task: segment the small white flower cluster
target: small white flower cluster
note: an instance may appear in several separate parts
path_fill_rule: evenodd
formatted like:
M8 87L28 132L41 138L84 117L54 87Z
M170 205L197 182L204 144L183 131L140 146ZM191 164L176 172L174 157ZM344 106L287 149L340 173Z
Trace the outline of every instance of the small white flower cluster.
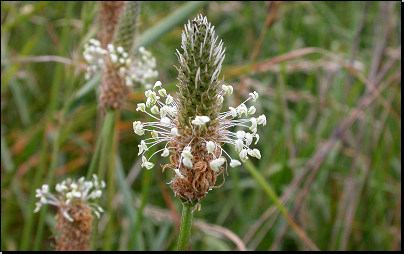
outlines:
M69 221L73 221L73 219L68 213L68 207L73 199L80 199L83 201L87 201L90 199L94 199L102 197L102 190L106 185L104 181L99 182L98 178L94 173L92 181L85 181L85 177L81 177L78 181L73 180L69 178L65 180L60 183L56 184L55 189L59 194L56 196L49 192L49 186L45 184L39 189L37 189L35 197L40 198L40 201L36 203L36 207L34 213L38 212L42 206L42 205L47 204L57 206L61 209L63 216L69 220ZM96 214L99 219L100 213L104 211L98 204L94 203L87 202L91 210Z
M139 103L137 106L137 111L141 111L146 113L158 121L156 122L141 123L140 121L134 121L133 126L134 132L139 135L144 135L145 131L150 131L152 137L141 141L139 145L139 155L142 155L142 167L146 167L146 169L150 169L155 165L149 161L152 156L158 152L163 151L161 156L166 157L169 155L168 142L173 138L179 135L178 130L175 124L179 102L170 95L167 95L166 90L161 87L161 82L157 81L152 90L147 90L145 93L147 99L146 103ZM259 93L255 92L249 94L249 98L235 108L229 106L229 111L220 114L218 118L220 123L218 129L219 142L222 142L234 145L236 150L242 162L244 162L251 156L260 159L261 155L259 150L249 148L255 138L256 145L260 137L257 133L257 125L266 125L266 118L263 114L257 118L253 117L246 119L232 119L235 118L241 118L244 113L246 116L254 114L256 110L254 106L248 108L245 104L248 100L256 101ZM230 166L235 167L242 164L238 160L232 159L228 153L216 142L211 140L205 140L207 152L215 155L214 150L219 147L230 159ZM189 168L193 167L192 161L193 157L190 144L194 141L192 139L189 145L184 148L181 154L181 163ZM210 162L210 166L214 171L219 172L220 168L227 160L221 155ZM165 141L167 142L164 148L159 150L154 153L147 160L144 154L149 148ZM190 122L196 126L203 126L211 120L206 116L197 116ZM232 86L222 85L222 91L218 94L220 103L223 103L223 97L226 93L230 95L234 91ZM227 130L233 126L246 127L252 132L239 131L233 132ZM182 179L183 177L177 168L175 172ZM160 101L160 96L166 97L165 103ZM150 107L150 113L145 110ZM250 122L251 126L246 125Z
M138 51L140 52L139 60L134 61L128 53L124 51L124 48L120 46L116 47L112 44L108 44L106 49L101 48L101 43L95 39L91 39L84 46L83 56L88 64L87 71L85 75L86 80L90 79L93 74L105 67L105 57L108 57L111 61L113 63L119 64L119 72L122 77L124 77L127 86L133 86L135 81L143 85L144 85L146 89L151 89L151 80L158 78L158 72L156 69L156 60L149 51L148 51L143 47L139 47Z

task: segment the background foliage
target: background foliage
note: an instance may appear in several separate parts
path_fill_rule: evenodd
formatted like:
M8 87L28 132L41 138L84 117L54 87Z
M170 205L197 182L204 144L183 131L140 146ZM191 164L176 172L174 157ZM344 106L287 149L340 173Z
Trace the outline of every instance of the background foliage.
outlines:
M256 105L258 114L266 114L269 123L258 131L261 141L255 146L261 150L262 160L253 159L234 169L229 167L225 185L212 191L201 203L203 209L195 214L190 248L194 250L307 250L317 248L321 250L401 250L401 2L206 2L200 3L168 1L164 2L142 2L138 44L147 46L156 58L161 80L168 92L175 93L177 80L175 49L180 49L181 32L186 21L201 13L207 16L226 47L223 74L226 82L235 88L231 104L225 106L234 106L255 89L261 94ZM38 227L38 214L33 215L34 190L47 181L59 182L69 176L78 177L86 175L100 128L101 115L97 107L97 87L100 78L84 81L85 63L81 54L85 42L97 35L98 2L39 2L1 1L1 250L52 250L55 211L51 206L46 213L44 227ZM167 184L172 177L171 172L162 173L158 166L149 171L141 169L137 145L141 139L132 131L132 121L146 121L145 116L135 110L136 104L144 100L143 90L137 87L130 95L117 124L119 145L115 157L115 185L112 199L104 197L101 204L107 211L98 222L98 230L94 237L94 249L132 250L174 250L177 238L181 205ZM166 164L166 159L157 158L155 165Z

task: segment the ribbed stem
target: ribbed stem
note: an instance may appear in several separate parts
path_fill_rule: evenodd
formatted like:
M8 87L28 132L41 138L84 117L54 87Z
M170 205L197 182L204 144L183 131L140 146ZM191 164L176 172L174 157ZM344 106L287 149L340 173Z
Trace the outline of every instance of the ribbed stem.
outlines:
M191 232L192 220L193 216L192 209L196 206L191 203L183 203L183 207L179 237L177 250L180 251L186 251L187 249L190 236Z

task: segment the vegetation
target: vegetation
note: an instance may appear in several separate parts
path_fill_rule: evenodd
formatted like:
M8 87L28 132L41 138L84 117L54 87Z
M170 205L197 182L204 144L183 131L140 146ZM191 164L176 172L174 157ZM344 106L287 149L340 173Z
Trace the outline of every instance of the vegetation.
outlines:
M209 192L193 215L189 250L401 250L401 2L166 2L142 2L135 41L136 47L143 46L155 56L160 80L167 92L174 95L178 90L176 49L180 50L183 25L200 14L206 15L226 48L221 75L227 85L233 85L234 93L224 101L223 109L237 106L256 90L260 95L255 104L258 115L266 114L267 124L257 129L261 140L254 146L261 151L261 160L252 157L237 168L228 167L225 184ZM33 213L37 200L35 190L47 183L52 190L56 184L68 178L91 177L93 172L106 182L106 192L97 203L106 211L92 221L91 250L176 250L182 207L181 199L174 196L169 184L174 175L171 171L161 172L162 166L169 163L168 158L153 157L154 169L142 169L138 145L143 138L133 133L132 122L137 121L146 122L150 119L143 113L136 110L137 104L145 101L144 88L136 85L128 92L125 103L119 111L105 114L99 104L101 73L96 73L89 80L85 79L87 63L82 56L84 45L100 31L99 2L59 2L43 1L35 2L1 1L1 250L55 250L57 208L45 206L37 213ZM234 147L226 144L224 148L231 156L238 157ZM222 183L222 177L217 177L216 187Z

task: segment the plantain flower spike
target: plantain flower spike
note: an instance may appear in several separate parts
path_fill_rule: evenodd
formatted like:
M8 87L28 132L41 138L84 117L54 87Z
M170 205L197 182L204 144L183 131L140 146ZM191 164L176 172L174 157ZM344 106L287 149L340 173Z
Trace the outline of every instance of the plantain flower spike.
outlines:
M182 34L181 53L177 50L177 56L180 64L177 68L178 72L179 90L178 99L167 94L160 81L156 82L153 88L145 92L146 103L139 103L136 110L144 112L156 119L156 122L143 123L136 121L133 125L136 134L143 135L145 130L151 132L151 137L141 141L139 153L142 157L143 166L150 170L154 165L148 161L154 155L161 152L161 156L166 157L171 152L170 163L163 167L163 172L167 167L173 171L175 177L171 180L170 185L175 195L180 197L183 202L197 204L215 185L217 178L226 168L228 162L232 168L241 165L240 161L231 157L221 146L226 143L234 145L241 161L245 162L249 155L260 159L261 155L258 149L249 149L254 139L258 142L257 124L265 125L266 119L264 115L258 117L248 117L257 111L253 105L248 109L245 103L250 100L254 101L259 97L257 92L250 93L248 98L236 108L230 107L227 112L221 112L224 96L232 94L233 86L223 84L219 77L225 55L225 49L222 41L218 42L218 38L215 34L214 28L203 15L198 15L195 19L187 23ZM165 147L157 151L148 158L143 155L151 148L161 142L166 142ZM233 132L228 129L237 126L249 130ZM244 115L249 118L245 119L240 118Z
M49 186L45 184L40 188L36 190L36 197L40 199L36 204L35 213L39 211L43 205L49 204L58 207L58 212L55 217L56 221L56 229L59 233L59 236L56 236L56 251L88 251L90 246L90 240L92 228L91 224L93 219L91 211L100 219L100 213L105 211L98 205L92 201L102 196L102 191L105 187L105 181L99 181L97 176L93 174L93 179L87 182L83 176L77 181L69 178L56 185L55 189L57 193L56 196L49 191Z

